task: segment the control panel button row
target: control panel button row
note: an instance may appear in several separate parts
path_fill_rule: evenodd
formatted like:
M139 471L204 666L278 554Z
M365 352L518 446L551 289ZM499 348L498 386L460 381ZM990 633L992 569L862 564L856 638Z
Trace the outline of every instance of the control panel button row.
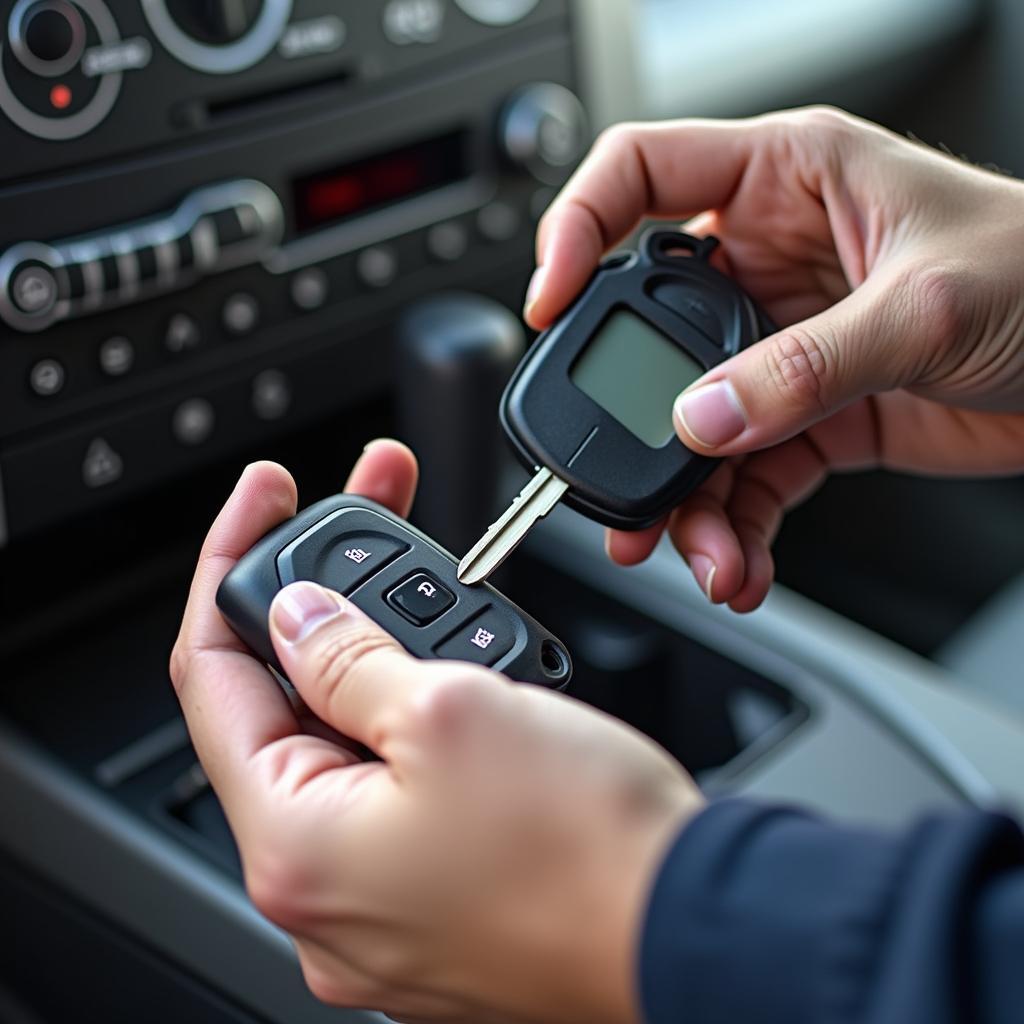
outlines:
M121 305L186 286L198 277L261 261L276 248L284 232L284 214L278 197L266 184L253 180L236 180L194 191L169 215L49 245L36 242L18 242L0 256L0 319L19 331L34 332L81 313ZM65 267L75 267L73 275L65 273Z

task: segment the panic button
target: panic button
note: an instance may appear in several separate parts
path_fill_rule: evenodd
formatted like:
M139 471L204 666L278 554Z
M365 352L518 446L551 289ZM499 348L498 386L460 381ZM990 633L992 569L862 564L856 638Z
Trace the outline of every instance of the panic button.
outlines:
M417 625L422 626L432 622L455 603L455 596L433 577L423 571L406 580L388 595L387 601L407 619Z
M462 660L488 666L493 665L512 648L515 639L512 623L493 608L488 608L463 626L434 650L439 658Z

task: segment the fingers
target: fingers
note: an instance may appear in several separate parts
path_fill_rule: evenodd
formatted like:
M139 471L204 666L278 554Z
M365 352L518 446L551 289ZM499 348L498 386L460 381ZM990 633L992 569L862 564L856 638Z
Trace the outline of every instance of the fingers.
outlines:
M753 611L765 598L775 575L771 547L787 509L805 500L825 479L833 460L810 436L802 435L786 443L740 461L726 463L706 485L680 505L670 520L669 533L673 543L689 564L698 584L713 603L727 603L735 612ZM848 426L854 417L846 416Z
M395 440L385 438L371 441L355 465L344 488L346 492L359 494L379 503L403 518L408 516L415 494L418 478L418 470L416 458L409 448Z
M620 565L626 566L635 565L649 557L660 539L668 520L664 519L648 528L637 531L610 529L606 530L605 547L610 559Z
M574 298L586 282L603 254L633 228L643 215L682 218L724 204L735 189L756 143L751 122L693 120L650 124L623 124L606 131L543 217L538 232L536 251L538 268L528 294L525 318L536 330L547 326Z
M406 653L391 636L342 596L315 583L299 581L279 591L270 610L270 631L276 652L293 685L312 711L334 728L385 757L389 727L395 709L402 709L422 687L426 666Z
M297 730L297 724L291 706L268 672L256 662L220 615L215 603L216 588L235 561L269 530L295 512L295 485L286 470L272 463L258 463L247 467L209 532L200 555L182 625L171 659L171 674L194 745L213 785L227 805L245 784L248 759L265 745Z
M753 451L780 443L828 417L865 395L902 387L912 379L917 359L919 326L911 321L908 306L890 282L870 281L825 312L787 328L759 342L709 372L682 393L674 407L674 421L679 438L689 447L700 454L723 456Z

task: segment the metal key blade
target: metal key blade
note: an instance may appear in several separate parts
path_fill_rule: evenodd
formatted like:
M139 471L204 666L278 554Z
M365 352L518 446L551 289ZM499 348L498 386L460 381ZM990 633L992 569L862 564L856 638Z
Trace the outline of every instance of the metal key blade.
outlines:
M557 477L548 468L541 468L516 497L510 506L460 562L458 569L459 582L470 585L486 580L525 537L532 526L555 506L568 489L568 484Z

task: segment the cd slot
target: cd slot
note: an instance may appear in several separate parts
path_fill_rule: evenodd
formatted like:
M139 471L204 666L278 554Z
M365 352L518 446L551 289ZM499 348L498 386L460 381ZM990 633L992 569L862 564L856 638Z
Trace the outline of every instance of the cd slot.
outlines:
M349 69L331 71L330 75L322 75L261 91L209 99L192 100L178 104L171 110L171 120L178 128L193 130L206 127L237 117L258 112L262 114L312 99L320 99L347 86L356 77Z

